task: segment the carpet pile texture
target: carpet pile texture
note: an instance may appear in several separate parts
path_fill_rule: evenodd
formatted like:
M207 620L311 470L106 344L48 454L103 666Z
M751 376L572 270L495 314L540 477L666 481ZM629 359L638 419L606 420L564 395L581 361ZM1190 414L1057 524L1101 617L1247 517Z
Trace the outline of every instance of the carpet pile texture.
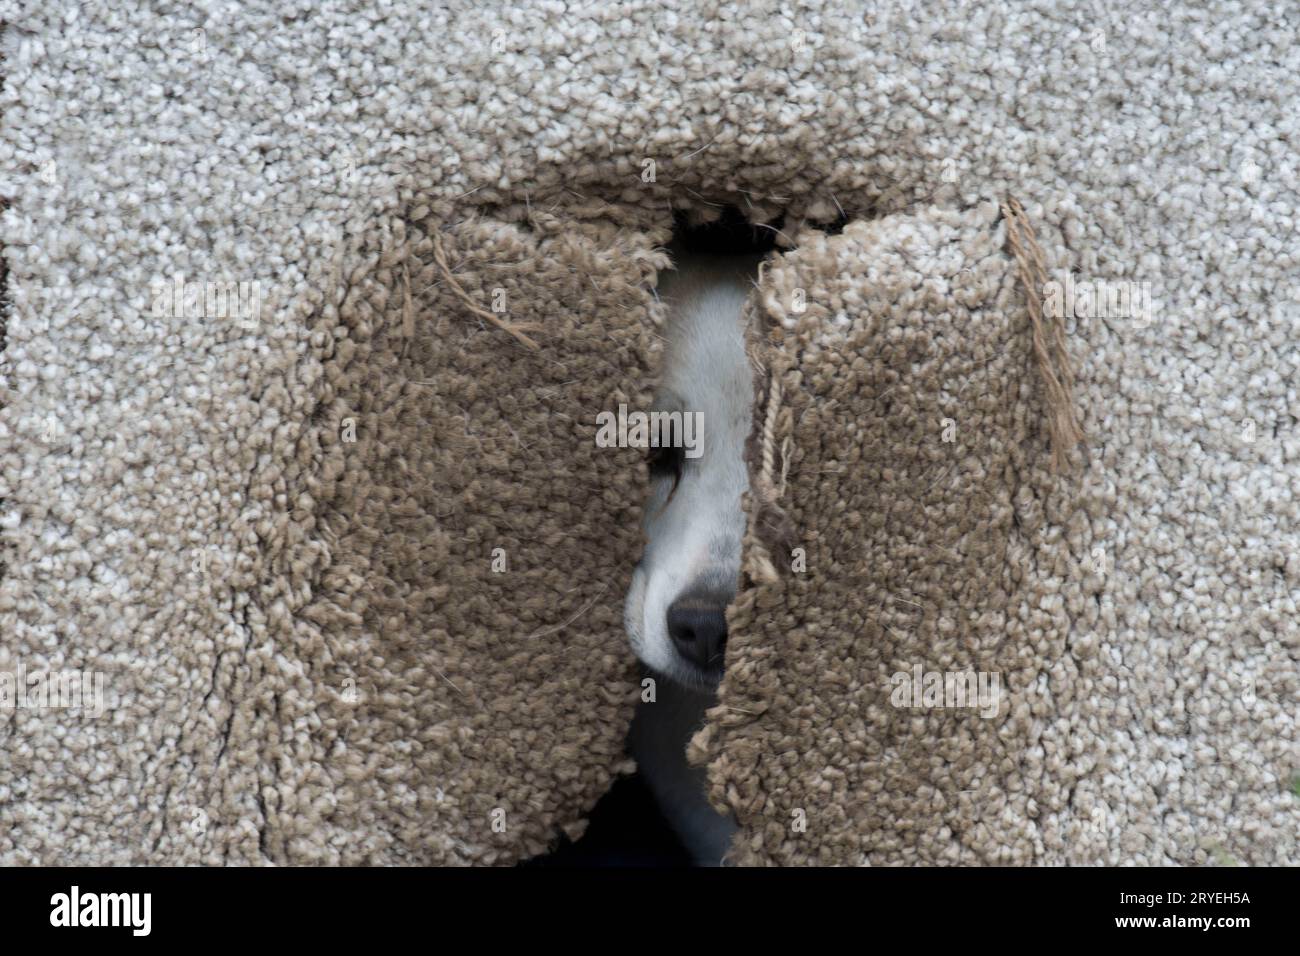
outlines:
M826 3L417 4L269 2L191 6L58 0L1 13L0 232L8 271L0 372L0 675L99 675L103 706L48 706L17 685L0 711L0 863L514 863L580 832L594 802L629 765L622 743L640 688L621 627L621 600L640 547L641 452L595 447L597 413L647 401L664 315L654 291L676 210L707 218L725 203L783 232L750 306L758 392L746 561L720 701L690 752L708 765L711 796L740 820L737 864L1297 864L1300 568L1300 281L1297 15L1267 3L869 5L865 13ZM1022 202L1065 306L1057 316L1075 373L1069 401L1086 438L1053 468L1052 403L1004 210L1009 196Z

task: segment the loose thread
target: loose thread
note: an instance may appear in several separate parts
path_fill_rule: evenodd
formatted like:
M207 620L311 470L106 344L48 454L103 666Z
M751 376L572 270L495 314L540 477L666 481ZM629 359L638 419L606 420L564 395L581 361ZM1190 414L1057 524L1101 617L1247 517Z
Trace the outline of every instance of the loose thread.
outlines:
M1047 278L1047 270L1043 253L1025 210L1017 198L1009 197L1001 206L1007 226L1008 243L1017 263L1019 279L1025 291L1032 332L1032 342L1036 365L1045 390L1049 412L1048 424L1052 447L1053 470L1062 471L1071 450L1084 441L1084 433L1076 418L1073 397L1074 375L1062 324L1043 312L1042 291Z
M514 337L529 348L535 351L539 349L538 343L527 335L525 331L539 331L541 326L531 323L510 323L484 308L475 301L459 282L451 270L439 235L436 231L433 235L434 257L452 291L473 314L491 323Z

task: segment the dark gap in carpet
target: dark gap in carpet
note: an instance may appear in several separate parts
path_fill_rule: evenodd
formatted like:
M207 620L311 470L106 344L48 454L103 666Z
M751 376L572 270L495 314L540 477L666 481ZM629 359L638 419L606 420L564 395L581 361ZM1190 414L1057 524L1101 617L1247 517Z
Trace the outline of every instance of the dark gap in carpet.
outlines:
M576 842L562 836L559 846L550 853L520 862L521 867L690 867L692 861L659 811L652 795L639 774L617 778L592 811L587 829Z
M674 214L673 246L688 254L703 255L745 255L764 254L777 249L777 237L784 223L784 215L767 224L750 221L735 205L727 205L719 219L704 223L692 223L687 212L679 211Z

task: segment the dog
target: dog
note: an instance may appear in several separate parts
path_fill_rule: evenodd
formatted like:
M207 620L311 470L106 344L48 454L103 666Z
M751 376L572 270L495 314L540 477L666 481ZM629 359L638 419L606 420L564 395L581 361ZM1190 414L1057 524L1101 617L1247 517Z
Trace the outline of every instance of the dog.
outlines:
M733 818L715 811L705 796L705 770L686 763L686 744L702 724L723 676L727 628L725 613L737 590L745 522L741 499L749 484L744 454L753 415L753 373L746 354L742 308L753 286L761 255L698 255L670 247L677 268L662 278L658 293L667 306L666 342L660 384L655 394L654 411L697 415L700 447L691 458L679 441L649 450L650 491L643 522L646 544L627 595L624 612L625 628L632 647L655 681L654 699L640 702L629 736L629 747L664 816L698 866L721 866L736 828Z

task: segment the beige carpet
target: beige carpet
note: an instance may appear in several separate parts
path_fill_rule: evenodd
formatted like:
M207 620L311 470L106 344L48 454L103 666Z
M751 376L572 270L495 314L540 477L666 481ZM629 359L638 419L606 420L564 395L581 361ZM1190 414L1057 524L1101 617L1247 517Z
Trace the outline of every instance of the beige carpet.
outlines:
M761 412L751 465L758 501L721 704L692 750L709 763L714 798L740 816L737 863L1297 864L1299 481L1296 26L1267 3L1125 9L965 3L946 13L881 6L857 17L832 5L618 3L582 9L254 4L209 16L127 4L50 4L12 15L3 32L2 232L8 277L0 416L0 675L99 675L103 707L0 705L0 863L513 863L573 834L616 773L638 686L620 625L622 593L639 550L640 454L594 447L596 413L644 400L657 355L655 283L675 207L704 215L726 201L765 221L785 213L783 246L754 302ZM1071 401L1087 440L1052 471L1051 400L1001 202L1023 201L1053 281L1150 284L1151 313L1067 316L1061 324L1076 371ZM261 307L233 316L211 300L171 302L176 281L255 283ZM956 707L898 679L971 673L998 696Z

